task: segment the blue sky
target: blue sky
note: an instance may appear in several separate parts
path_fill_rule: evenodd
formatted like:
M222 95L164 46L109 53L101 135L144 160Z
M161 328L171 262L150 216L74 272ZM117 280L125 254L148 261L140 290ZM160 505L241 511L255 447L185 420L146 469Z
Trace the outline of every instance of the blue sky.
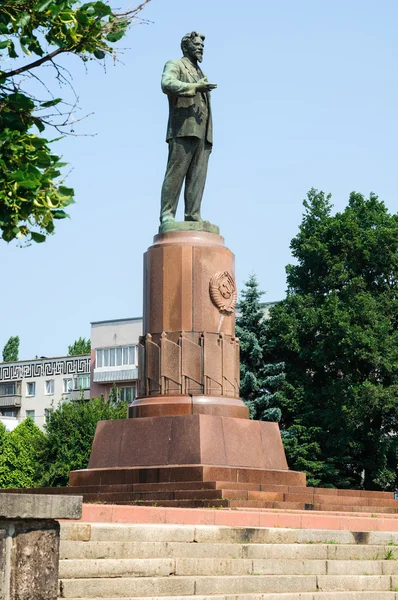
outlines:
M90 321L142 315L142 257L158 228L159 197L167 156L166 142L167 100L159 88L164 61L180 57L180 37L194 29L207 35L203 70L219 87L212 94L215 137L202 211L203 217L218 225L227 245L236 254L236 274L239 288L251 271L257 274L267 301L282 299L286 290L285 267L291 260L289 245L300 224L303 198L312 186L332 193L335 210L343 209L352 190L378 193L392 213L398 211L397 151L398 129L398 44L397 39L398 3L394 0L336 0L330 3L318 0L255 0L245 3L234 0L153 0L141 15L153 23L134 26L120 45L124 48L116 65L109 60L105 70L94 62L86 68L73 56L64 62L72 73L80 100L81 114L95 113L75 128L76 133L97 135L62 139L57 148L72 168L67 183L75 188L77 203L70 209L71 219L59 223L57 231L46 243L23 249L0 242L0 261L2 266L0 350L11 334L21 337L20 358L62 355L77 336L90 336ZM125 9L136 4L120 0L116 3Z

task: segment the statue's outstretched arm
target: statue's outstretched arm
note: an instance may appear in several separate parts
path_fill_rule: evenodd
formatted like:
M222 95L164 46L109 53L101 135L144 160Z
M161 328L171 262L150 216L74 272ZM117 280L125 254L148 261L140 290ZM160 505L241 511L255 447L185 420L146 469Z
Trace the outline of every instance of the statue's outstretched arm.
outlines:
M163 93L173 96L194 97L197 91L197 87L195 83L188 83L180 81L180 68L177 61L168 61L164 68L161 84Z

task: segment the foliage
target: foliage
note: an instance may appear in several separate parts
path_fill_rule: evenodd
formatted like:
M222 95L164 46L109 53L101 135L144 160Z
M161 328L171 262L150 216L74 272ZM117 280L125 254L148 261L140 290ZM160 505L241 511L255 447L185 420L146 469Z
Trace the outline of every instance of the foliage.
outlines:
M0 488L5 487L4 484L7 480L7 470L5 464L5 449L9 434L7 433L6 428L4 424L0 422Z
M148 0L136 8L121 14L117 13L105 2L95 1L82 4L75 0L8 0L0 5L0 60L11 67L0 71L0 233L7 242L19 238L27 241L42 242L54 231L54 221L68 216L65 210L73 201L74 190L65 186L61 174L61 169L65 165L51 148L52 141L41 135L47 127L53 127L62 134L71 123L73 108L66 108L61 98L55 96L37 75L42 65L53 67L58 83L71 85L71 77L63 66L55 61L63 55L72 54L86 62L93 59L102 60L108 55L114 56L113 44L121 39ZM44 99L29 92L33 80L42 84ZM20 59L30 57L28 62Z
M70 356L75 355L90 354L91 350L91 343L90 339L79 337L79 339L75 341L72 345L68 346L68 355Z
M19 353L19 345L20 341L19 336L11 336L5 345L3 349L2 358L3 356L3 362L13 362L18 361Z
M39 455L42 450L45 439L45 435L34 423L29 417L21 423L11 433L6 433L4 425L0 424L0 448L1 452L0 463L0 488L17 488L36 487L41 476L40 470Z
M88 402L83 399L62 404L50 414L45 426L46 438L45 448L40 459L44 473L41 484L45 486L58 486L67 485L70 471L80 469L87 468L92 444L97 424L99 420L119 419L127 417L127 404L121 403L115 406L105 401L103 397L99 397Z
M259 285L255 275L251 275L246 283L238 307L239 313L236 330L240 341L241 357L241 394L250 411L251 418L259 420L279 421L282 412L276 405L283 386L284 378L284 366L282 362L274 363L266 361L271 355L267 333L267 321L264 317L264 312L260 302L263 292L259 290Z
M398 414L398 216L389 214L384 204L372 193L368 199L357 193L352 193L344 211L333 215L329 197L313 189L304 203L305 213L297 236L292 240L291 247L296 264L287 266L288 293L286 298L272 309L267 336L276 360L286 363L286 389L280 405L282 409L281 428L291 468L306 470L311 484L344 487L363 486L367 489L393 489L397 486L398 448L397 424Z

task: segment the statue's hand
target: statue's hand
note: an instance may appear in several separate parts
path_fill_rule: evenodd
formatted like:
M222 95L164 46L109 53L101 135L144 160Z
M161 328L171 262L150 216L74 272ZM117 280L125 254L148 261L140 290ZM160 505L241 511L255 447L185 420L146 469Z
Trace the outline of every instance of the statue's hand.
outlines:
M201 79L195 84L197 92L205 93L217 88L217 84L212 83L208 82L208 81L207 77L205 77Z

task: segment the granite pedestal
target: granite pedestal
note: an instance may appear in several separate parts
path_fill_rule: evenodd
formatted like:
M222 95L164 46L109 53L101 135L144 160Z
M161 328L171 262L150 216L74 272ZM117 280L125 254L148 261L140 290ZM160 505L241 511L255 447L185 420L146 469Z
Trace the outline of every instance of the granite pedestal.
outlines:
M234 256L220 235L206 231L166 231L155 236L154 243L144 255L144 308L143 333L139 345L139 396L130 409L128 419L120 421L106 421L98 424L87 470L70 473L70 486L125 486L129 484L154 484L153 494L150 486L142 500L160 502L165 499L157 486L161 483L175 484L175 492L183 485L182 499L194 502L199 498L210 502L216 498L213 483L218 482L227 489L233 484L305 485L305 474L289 471L278 426L274 423L250 421L247 407L239 396L240 363L239 358L239 341L235 335L236 285L234 275ZM138 500L140 495L125 496L126 488L115 487L104 492L112 500L112 492L123 494L123 501ZM207 484L199 490L197 483Z

